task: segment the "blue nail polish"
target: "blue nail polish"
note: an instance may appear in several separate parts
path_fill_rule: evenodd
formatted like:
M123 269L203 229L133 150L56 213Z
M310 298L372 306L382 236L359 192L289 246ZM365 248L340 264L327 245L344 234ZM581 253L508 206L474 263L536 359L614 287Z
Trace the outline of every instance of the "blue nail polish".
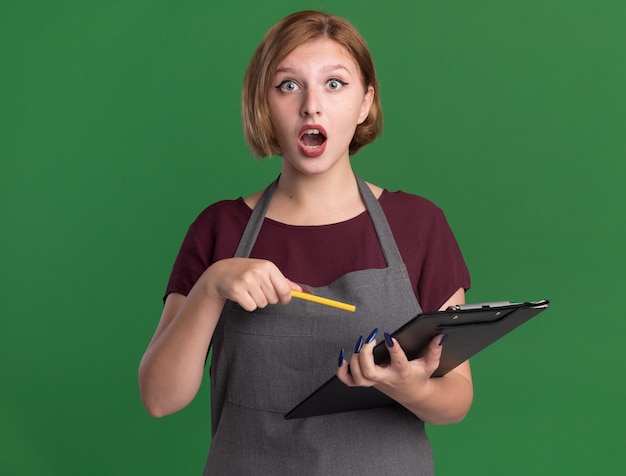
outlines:
M354 353L357 354L359 353L363 345L364 341L363 336L360 336L358 340L355 348Z
M338 367L341 367L343 365L344 357L344 348L341 348L341 349L338 361Z
M443 335L439 343L439 346L443 345L447 339L448 337L448 332L446 331Z
M385 332L384 335L386 343L388 347L393 347L394 345L394 343L389 333Z
M371 333L366 340L366 344L368 344L372 342L375 338L378 332L378 328L375 328Z

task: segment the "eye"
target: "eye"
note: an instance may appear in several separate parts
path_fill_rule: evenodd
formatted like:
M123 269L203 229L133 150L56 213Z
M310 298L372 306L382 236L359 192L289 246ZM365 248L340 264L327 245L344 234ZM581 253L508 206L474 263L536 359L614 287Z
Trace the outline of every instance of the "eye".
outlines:
M332 78L327 81L327 85L329 89L333 90L337 90L341 88L347 84L347 83L341 80L336 78Z
M299 87L295 81L291 80L284 80L275 88L279 90L286 92L291 92L295 91L299 89Z

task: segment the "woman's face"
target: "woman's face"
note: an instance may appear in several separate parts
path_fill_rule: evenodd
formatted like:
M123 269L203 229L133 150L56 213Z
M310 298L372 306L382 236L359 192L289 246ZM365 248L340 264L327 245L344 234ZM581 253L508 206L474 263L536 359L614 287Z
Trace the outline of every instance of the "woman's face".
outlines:
M285 57L277 69L269 95L269 109L274 131L283 152L283 167L291 166L304 173L323 173L337 163L350 160L348 149L357 125L363 122L367 117L374 95L373 87L365 88L362 82L358 66L347 50L333 40L319 39L302 44Z

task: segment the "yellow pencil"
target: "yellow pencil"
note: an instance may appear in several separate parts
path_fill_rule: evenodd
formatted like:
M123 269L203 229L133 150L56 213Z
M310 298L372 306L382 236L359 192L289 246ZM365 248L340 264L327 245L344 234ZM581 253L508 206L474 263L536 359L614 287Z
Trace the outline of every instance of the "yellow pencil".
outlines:
M352 312L355 312L356 306L325 298L320 297L310 294L302 292L296 291L290 291L293 297L314 302L328 306L333 307Z

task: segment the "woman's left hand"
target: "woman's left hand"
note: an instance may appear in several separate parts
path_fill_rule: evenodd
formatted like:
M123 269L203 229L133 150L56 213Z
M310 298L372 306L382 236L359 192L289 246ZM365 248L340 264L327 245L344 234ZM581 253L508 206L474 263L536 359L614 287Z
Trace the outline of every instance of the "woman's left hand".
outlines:
M336 376L345 384L352 387L357 386L374 387L406 408L425 422L436 424L456 423L462 420L470 409L473 397L473 387L469 361L465 361L440 378L431 378L439 364L446 335L438 335L431 341L425 354L422 358L409 361L405 353L396 340L385 334L385 340L390 356L390 363L385 365L376 365L373 356L373 350L377 333L373 331L367 339L360 338L348 364L343 358L343 351ZM459 288L442 306L440 310L456 304L465 303L463 288Z
M383 366L374 364L373 349L376 344L375 338L378 331L373 331L364 343L360 337L350 362L343 360L337 372L337 377L348 386L374 387L398 401L402 401L407 398L419 400L428 398L432 391L431 384L431 376L438 367L442 351L442 335L435 337L430 343L426 353L422 358L409 361L405 353L398 342L389 336L385 336L386 345L390 355L390 363Z

